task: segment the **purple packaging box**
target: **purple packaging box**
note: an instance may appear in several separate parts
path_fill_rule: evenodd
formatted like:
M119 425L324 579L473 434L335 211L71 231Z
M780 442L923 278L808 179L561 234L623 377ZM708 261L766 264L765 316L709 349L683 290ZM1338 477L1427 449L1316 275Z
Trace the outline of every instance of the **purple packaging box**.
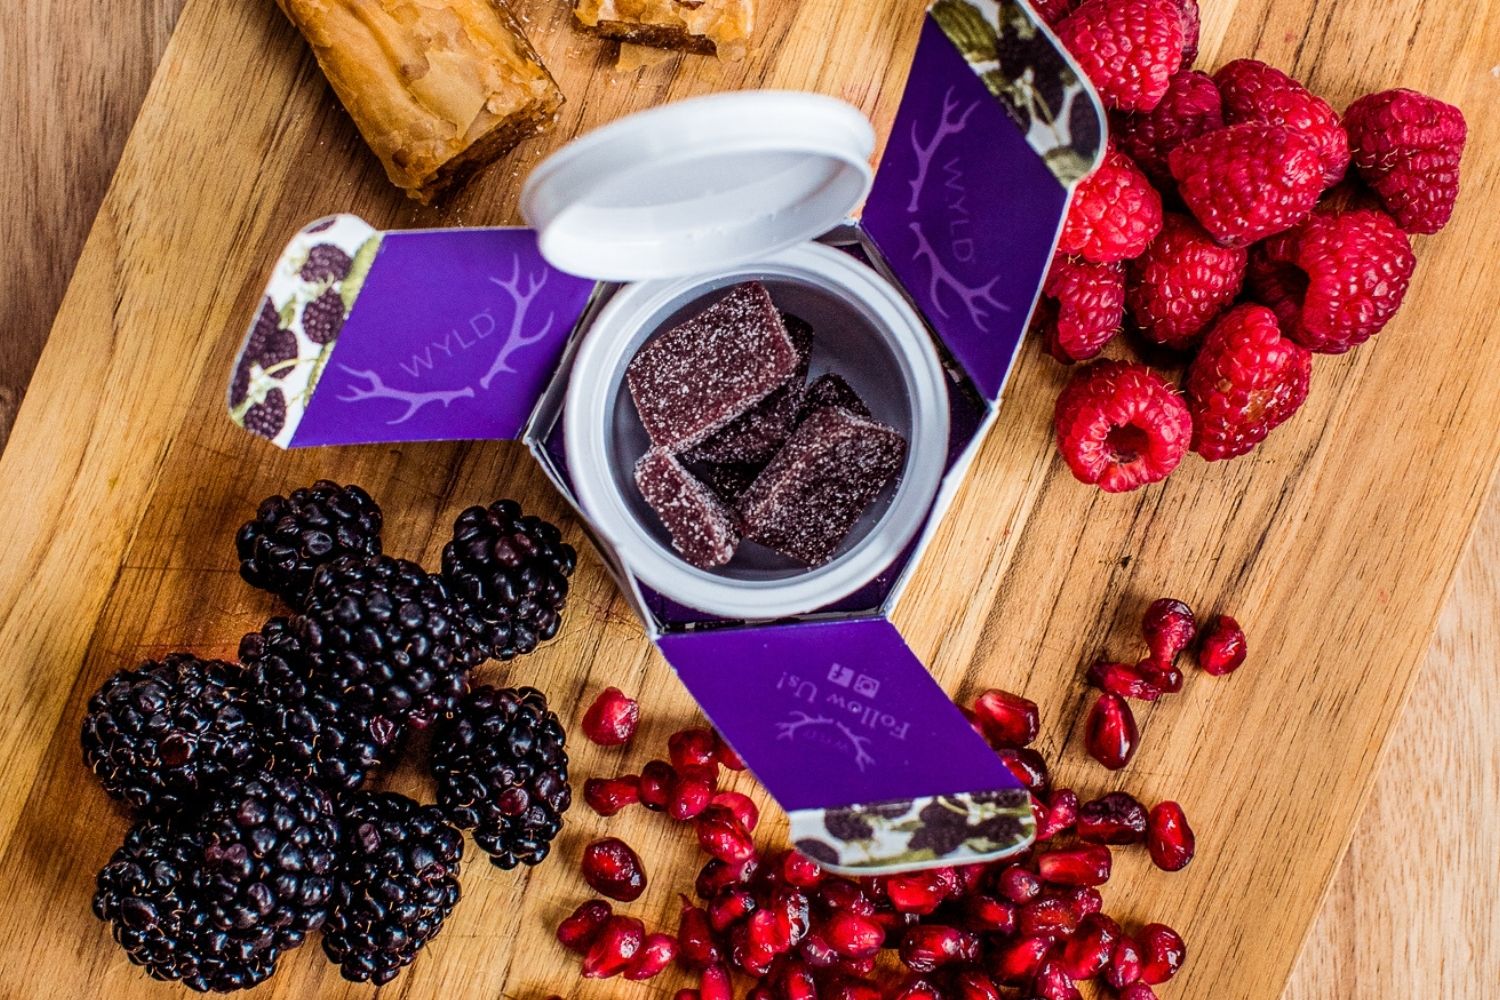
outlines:
M579 509L590 534L651 636L713 723L789 815L796 847L833 870L867 874L993 859L1023 850L1035 836L1028 794L972 728L890 623L888 615L993 419L1056 242L1072 189L1101 157L1105 126L1100 103L1048 31L1019 0L938 0L922 28L910 80L861 217L819 237L894 286L917 311L940 357L948 412L940 479L914 534L858 589L804 613L769 619L705 613L650 587L579 502L563 424L575 358L598 316L621 286L566 273L541 256L536 232L519 228L379 232L353 216L332 216L297 233L278 262L234 370L227 402L232 420L282 447L463 439L523 439L561 492Z

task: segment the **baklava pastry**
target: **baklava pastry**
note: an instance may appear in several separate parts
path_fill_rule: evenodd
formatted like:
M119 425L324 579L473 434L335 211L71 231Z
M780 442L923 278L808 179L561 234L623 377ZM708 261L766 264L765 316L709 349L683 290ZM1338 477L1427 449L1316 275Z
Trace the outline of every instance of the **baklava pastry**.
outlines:
M724 59L737 60L744 57L754 24L753 0L575 0L575 17L584 28L606 37L626 42L704 54L717 54Z
M395 185L422 204L507 153L520 141L551 129L564 97L506 7L498 0L277 0L284 12L309 42L327 79Z

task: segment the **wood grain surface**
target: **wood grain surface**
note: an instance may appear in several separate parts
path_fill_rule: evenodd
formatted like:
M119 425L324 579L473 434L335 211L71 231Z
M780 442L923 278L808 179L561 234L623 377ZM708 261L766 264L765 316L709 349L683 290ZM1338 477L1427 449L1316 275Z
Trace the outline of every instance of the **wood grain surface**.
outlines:
M1185 696L1143 719L1147 746L1120 783L1144 796L1181 799L1200 830L1201 860L1175 879L1126 858L1110 908L1179 925L1194 946L1193 962L1170 996L1277 996L1317 907L1421 654L1495 457L1495 389L1475 374L1496 361L1489 317L1467 311L1500 283L1491 260L1470 250L1493 242L1496 130L1474 112L1460 218L1439 238L1419 241L1419 276L1407 309L1385 335L1348 359L1320 359L1310 405L1257 456L1225 467L1185 467L1167 486L1112 500L1078 487L1052 458L1044 424L1062 373L1034 352L1025 357L1001 423L900 616L914 644L955 692L998 682L1044 703L1047 750L1067 750L1061 776L1090 792L1106 786L1076 752L1081 662L1104 647L1130 649L1131 620L1158 590L1232 610L1250 625L1256 667L1224 684L1196 677ZM154 996L170 992L127 965L86 911L90 879L125 827L77 765L76 724L86 696L111 669L181 646L223 656L274 607L236 580L227 536L259 496L322 473L367 484L388 507L390 550L433 562L447 522L465 503L508 492L579 533L528 461L508 445L441 445L278 456L218 419L224 372L260 278L288 231L325 210L351 209L382 225L512 222L517 181L550 144L533 144L442 211L416 211L390 195L292 33L265 6L190 0L94 230L0 471L0 497L18 530L0 574L0 702L13 724L0 738L0 871L18 890L0 916L12 946L0 963L0 994ZM1387 995L1435 956L1444 997L1493 982L1493 863L1487 898L1460 862L1494 857L1463 818L1494 811L1494 693L1454 603L1433 658L1448 655L1439 690L1420 690L1416 712L1455 723L1459 704L1487 742L1401 737L1371 810L1321 924L1288 996ZM761 81L838 92L889 124L918 19L903 3L870 4L856 13L825 0L769 6L761 52L742 68L683 58L635 74L614 74L601 48L571 32L556 4L526 3L532 34L572 100L559 137L665 98ZM1312 13L1304 3L1224 3L1205 10L1204 65L1251 53L1297 72L1337 103L1396 81L1474 108L1495 97L1481 42L1498 28L1493 10L1433 10L1419 21L1366 0ZM463 904L440 940L385 995L621 996L618 984L573 991L574 963L550 943L547 929L585 890L566 863L518 876L472 865ZM653 714L632 767L692 710L586 551L568 626L558 643L500 675L543 684L569 722L605 682L647 691ZM655 860L656 884L637 911L658 923L672 910L672 882L689 878L692 849L655 817L633 816L609 824ZM354 994L308 949L290 957L263 995ZM577 811L559 849L567 857L603 823ZM620 756L580 747L580 777L624 767ZM1495 601L1481 571L1465 570L1456 601ZM1402 897L1396 920L1363 908ZM420 793L420 776L403 772L392 783ZM1426 808L1445 809L1443 825L1419 819ZM1464 764L1488 748L1490 771Z

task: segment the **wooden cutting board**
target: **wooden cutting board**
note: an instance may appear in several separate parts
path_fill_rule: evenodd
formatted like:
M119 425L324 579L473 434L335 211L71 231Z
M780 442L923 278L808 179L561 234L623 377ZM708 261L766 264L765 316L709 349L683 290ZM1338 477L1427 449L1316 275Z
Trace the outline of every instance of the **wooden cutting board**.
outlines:
M1426 7L1420 20L1376 0L1223 2L1205 7L1202 66L1252 54L1294 72L1340 107L1363 92L1404 83L1466 107L1472 129L1459 215L1443 235L1418 240L1419 273L1402 314L1377 340L1344 358L1318 358L1310 403L1253 456L1224 466L1190 460L1163 486L1110 498L1074 483L1052 452L1047 417L1066 372L1030 347L1017 370L1001 419L899 612L900 624L949 690L964 700L990 684L1025 693L1044 706L1043 744L1060 780L1088 796L1117 787L1183 802L1199 833L1199 859L1173 877L1126 851L1106 892L1110 911L1130 920L1165 919L1189 938L1190 964L1164 996L1277 997L1342 849L1500 451L1500 340L1488 305L1500 289L1494 234L1500 126L1484 112L1497 96L1484 41L1500 32L1494 8ZM539 654L483 677L544 686L569 725L606 683L640 693L649 721L628 753L577 745L577 778L637 768L694 715L690 701L645 640L563 505L517 446L452 444L278 454L228 425L221 404L226 369L265 272L288 232L314 216L345 209L389 227L512 223L519 180L555 144L622 113L690 94L751 85L820 89L856 102L884 127L893 117L921 14L911 1L764 0L760 51L742 66L676 56L649 70L615 73L612 52L572 30L562 2L523 2L531 36L571 99L557 135L524 148L440 211L414 209L390 192L296 37L269 3L190 0L125 153L0 465L0 505L11 528L0 574L0 750L1 996L148 996L173 992L129 965L87 908L94 875L127 826L78 762L77 728L87 696L109 672L180 647L223 657L276 606L236 577L230 535L260 497L323 476L365 484L386 506L387 550L435 564L449 522L461 507L505 494L558 521L584 553L563 635ZM578 807L550 864L517 874L474 863L464 875L465 899L438 940L384 995L530 998L670 995L684 980L578 985L575 959L551 942L551 926L586 893L571 859L606 825L649 858L653 887L630 911L668 928L697 861L689 838L658 815L626 814L607 823ZM1144 748L1123 775L1108 775L1081 755L1082 668L1093 655L1137 656L1136 617L1160 593L1236 614L1251 633L1252 663L1229 681L1191 675L1185 693L1141 713ZM314 945L291 955L259 995L369 995L340 981ZM416 767L389 780L409 793L430 794Z

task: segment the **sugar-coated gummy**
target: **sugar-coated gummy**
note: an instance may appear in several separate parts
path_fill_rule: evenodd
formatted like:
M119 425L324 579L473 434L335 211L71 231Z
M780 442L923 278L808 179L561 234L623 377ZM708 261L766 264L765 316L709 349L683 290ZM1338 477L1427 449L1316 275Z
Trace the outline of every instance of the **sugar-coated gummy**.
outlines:
M636 463L635 479L643 497L656 513L670 533L674 548L690 563L701 568L711 568L727 562L733 557L740 538L733 511L707 486L692 475L675 456L662 449L652 449Z
M783 385L701 443L683 454L682 458L689 462L734 463L765 463L774 455L794 428L802 401L812 351L813 329L807 322L783 312L783 320L800 359L797 368Z
M850 384L838 374L829 372L819 377L806 388L798 418L799 423L812 413L830 406L841 407L858 416L869 418L872 413Z

